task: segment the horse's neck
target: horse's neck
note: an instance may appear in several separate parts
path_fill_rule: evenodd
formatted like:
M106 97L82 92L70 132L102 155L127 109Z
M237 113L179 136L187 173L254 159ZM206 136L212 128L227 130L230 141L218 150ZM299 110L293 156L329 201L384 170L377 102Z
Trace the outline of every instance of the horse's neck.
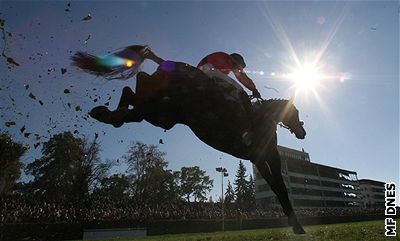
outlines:
M281 122L284 115L284 112L287 111L288 104L288 100L282 99L268 99L270 100L266 100L262 103L264 111L265 111L277 122Z

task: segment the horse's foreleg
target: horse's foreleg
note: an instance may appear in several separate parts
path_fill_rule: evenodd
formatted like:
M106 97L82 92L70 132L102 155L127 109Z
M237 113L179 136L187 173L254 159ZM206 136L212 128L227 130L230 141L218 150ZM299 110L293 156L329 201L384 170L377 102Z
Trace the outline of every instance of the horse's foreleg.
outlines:
M254 162L259 172L268 183L275 194L276 194L286 216L288 216L289 225L293 227L293 231L297 234L301 234L306 233L300 224L299 224L289 199L287 190L285 185L283 179L281 171L281 162L279 154L276 149L270 153L266 154L267 161L261 160Z
M271 187L277 196L282 206L284 212L288 217L288 221L290 226L292 226L294 233L298 234L302 234L306 233L298 221L288 196L288 193L285 184L283 180L281 169L281 161L278 150L275 148L271 154L271 158L267 159L267 162L270 167L273 181L274 185Z

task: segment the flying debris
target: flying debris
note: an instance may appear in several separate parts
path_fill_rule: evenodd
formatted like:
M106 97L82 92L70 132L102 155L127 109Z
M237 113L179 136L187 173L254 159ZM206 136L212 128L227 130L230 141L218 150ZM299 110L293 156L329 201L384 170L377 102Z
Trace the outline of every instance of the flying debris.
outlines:
M264 88L273 90L278 93L280 92L276 89L272 87L264 86Z
M84 41L85 44L87 44L87 43L91 37L90 33L88 36Z
M25 126L24 126L20 129L21 135L25 130Z
M43 106L44 103L40 100L38 101L41 106Z
M31 92L29 95L30 98L36 100L36 96Z
M90 13L81 20L83 21L88 21L92 19L92 17Z
M15 121L8 121L10 122L5 122L5 126L8 127L10 127L16 125Z
M77 111L81 111L82 110L80 106L79 105L75 107L76 112Z
M64 93L67 94L71 93L70 92L70 90L66 88L65 90L64 88Z
M64 10L67 12L71 11L70 10L71 3L68 3L67 6L68 7Z
M61 68L61 73L64 74L68 71L67 70L66 68Z
M9 57L8 57L3 54L4 55L2 56L7 58L7 62L10 64L12 64L16 66L20 66L13 58Z
M29 88L29 84L24 84L25 89L28 90Z
M31 133L26 132L24 135L25 138L29 138L29 137Z
M159 144L164 144L164 143L162 139L159 139Z

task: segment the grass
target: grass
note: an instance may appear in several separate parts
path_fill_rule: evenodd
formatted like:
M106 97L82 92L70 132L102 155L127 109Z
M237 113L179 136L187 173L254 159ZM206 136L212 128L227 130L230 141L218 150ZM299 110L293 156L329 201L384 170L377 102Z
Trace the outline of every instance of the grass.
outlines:
M365 241L396 240L400 240L399 237L385 237L384 232L384 223L383 219L378 221L372 221L358 222L339 224L319 225L305 226L305 230L308 234L300 235L294 235L290 227L282 228L277 228L250 230L234 231L207 233L185 234L171 235L151 236L140 238L128 238L111 239L114 241L153 241L157 240L168 241L176 240L187 241L257 241L261 240L268 241L292 240L309 241ZM110 239L100 239L100 241L109 241Z

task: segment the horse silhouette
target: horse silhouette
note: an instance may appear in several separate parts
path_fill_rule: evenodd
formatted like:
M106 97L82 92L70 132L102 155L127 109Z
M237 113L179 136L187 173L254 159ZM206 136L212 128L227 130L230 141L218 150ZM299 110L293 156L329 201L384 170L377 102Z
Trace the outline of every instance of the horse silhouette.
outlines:
M264 100L251 103L244 92L240 102L227 100L224 94L227 90L222 86L215 83L216 79L211 79L201 71L194 67L184 63L176 62L172 72L165 71L160 68L152 75L142 72L137 73L137 95L127 87L124 88L119 107L134 106L120 121L125 123L145 120L154 125L168 130L178 123L187 125L200 140L216 149L242 159L250 160L255 166L277 196L289 221L295 233L304 233L303 229L297 220L288 196L281 172L281 162L277 147L277 137L276 132L278 123L282 123L300 139L304 138L306 133L303 127L303 122L299 120L298 111L291 100L276 99L272 100ZM166 82L170 83L168 87L159 88L150 98L138 98L150 86L159 86ZM101 106L93 109L90 113L92 117L99 119L99 114L104 113L106 107Z
M283 180L281 170L281 162L277 147L277 124L282 124L300 139L304 139L306 133L303 127L303 122L299 120L298 111L291 100L274 99L270 100L259 100L252 103L247 95L243 90L237 97L227 96L230 91L226 83L221 85L221 79L211 78L200 70L188 64L179 62L164 61L152 75L140 71L136 77L136 94L128 87L124 87L117 110L112 112L105 106L94 107L89 114L94 118L100 121L112 124L117 128L124 123L146 121L155 126L168 130L177 124L183 124L189 127L200 140L212 147L241 159L250 160L255 166L277 196L290 225L296 234L305 233L296 216L288 197L288 193ZM74 58L75 65L83 69L93 70L92 66L82 65L82 59ZM103 75L97 70L98 75ZM127 109L133 105L133 109Z

